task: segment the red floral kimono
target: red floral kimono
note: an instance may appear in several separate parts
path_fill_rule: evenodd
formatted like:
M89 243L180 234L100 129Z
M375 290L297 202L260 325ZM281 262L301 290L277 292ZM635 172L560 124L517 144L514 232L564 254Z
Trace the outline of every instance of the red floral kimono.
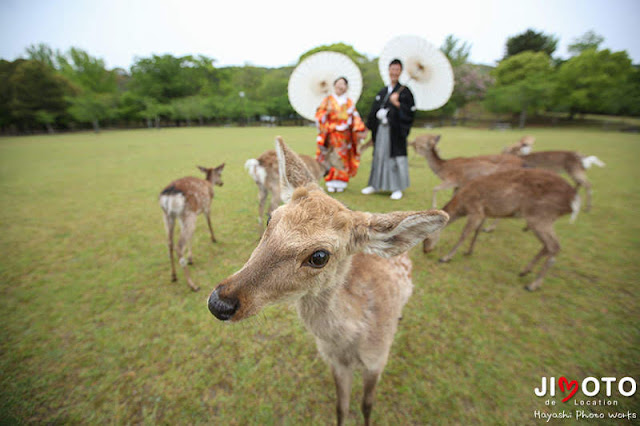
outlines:
M365 131L366 127L359 114L352 99L343 96L340 103L333 94L323 99L315 114L318 130L316 158L319 162L323 162L325 153L321 147L333 147L341 159L344 165L344 170L338 170L333 166L325 177L325 181L337 180L348 182L350 177L355 177L358 168L360 156L358 144L357 133Z

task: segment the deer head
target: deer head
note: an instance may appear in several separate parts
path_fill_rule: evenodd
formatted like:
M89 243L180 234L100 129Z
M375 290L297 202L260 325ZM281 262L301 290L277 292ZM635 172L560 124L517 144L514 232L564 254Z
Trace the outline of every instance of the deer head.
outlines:
M415 150L417 154L421 156L426 157L431 150L435 148L440 139L440 135L424 134L416 137L414 141L410 142L410 144Z
M397 212L378 214L352 211L328 195L318 186L300 158L278 137L276 141L276 149L278 157L282 200L288 203L275 210L259 243L247 262L240 270L220 283L211 294L208 301L209 310L220 320L239 321L257 313L268 304L284 301L295 301L309 294L318 295L333 288L343 282L350 268L352 256L358 252L366 252L388 257L401 254L446 224L448 217L443 211Z
M223 163L215 168L208 168L200 166L197 166L199 170L200 170L207 175L205 179L211 183L212 185L223 186L223 182L221 178L221 174L223 169L224 169L225 163Z

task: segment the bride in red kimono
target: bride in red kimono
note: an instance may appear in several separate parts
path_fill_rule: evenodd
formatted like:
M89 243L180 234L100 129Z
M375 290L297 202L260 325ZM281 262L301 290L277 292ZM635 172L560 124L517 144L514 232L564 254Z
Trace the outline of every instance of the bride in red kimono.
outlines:
M318 130L316 160L324 163L326 154L329 148L333 148L342 161L343 165L341 169L332 166L325 178L327 192L343 192L347 185L350 178L356 175L360 160L359 146L360 140L365 138L367 134L367 129L358 112L352 99L345 96L349 85L345 77L339 77L334 83L334 93L323 99L315 114Z

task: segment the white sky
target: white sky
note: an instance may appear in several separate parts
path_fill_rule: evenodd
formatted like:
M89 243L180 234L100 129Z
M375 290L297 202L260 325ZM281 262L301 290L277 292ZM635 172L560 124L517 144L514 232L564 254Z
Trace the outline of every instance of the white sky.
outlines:
M554 56L568 57L566 46L590 29L606 39L601 46L615 51L626 50L635 64L640 63L640 0L445 0L439 1L421 0L377 1L350 0L334 1L274 0L270 1L218 0L203 1L189 0L0 0L0 58L12 60L24 55L28 45L44 42L54 49L66 50L73 46L84 49L91 55L104 59L108 68L119 67L129 69L136 58L168 53L175 56L203 54L216 60L216 67L248 64L273 67L295 64L302 53L320 45L342 42L371 57L378 56L387 41L397 35L408 34L419 35L440 47L448 33L471 44L471 62L493 65L503 56L507 38L522 33L529 28L559 37L559 43Z

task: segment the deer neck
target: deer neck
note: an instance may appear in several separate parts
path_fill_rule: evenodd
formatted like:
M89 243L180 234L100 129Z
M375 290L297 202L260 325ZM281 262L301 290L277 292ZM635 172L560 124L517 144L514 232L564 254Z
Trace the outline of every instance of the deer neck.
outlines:
M436 175L438 175L443 167L446 161L442 159L439 155L435 146L427 150L426 158L429 166Z
M297 301L296 306L298 314L307 329L318 338L323 339L334 339L336 333L342 333L341 329L344 324L345 308L345 304L348 304L349 299L345 292L348 283L347 280L351 267L352 259L350 258L345 262L345 266L340 268L336 276L331 285L317 292L309 292Z

